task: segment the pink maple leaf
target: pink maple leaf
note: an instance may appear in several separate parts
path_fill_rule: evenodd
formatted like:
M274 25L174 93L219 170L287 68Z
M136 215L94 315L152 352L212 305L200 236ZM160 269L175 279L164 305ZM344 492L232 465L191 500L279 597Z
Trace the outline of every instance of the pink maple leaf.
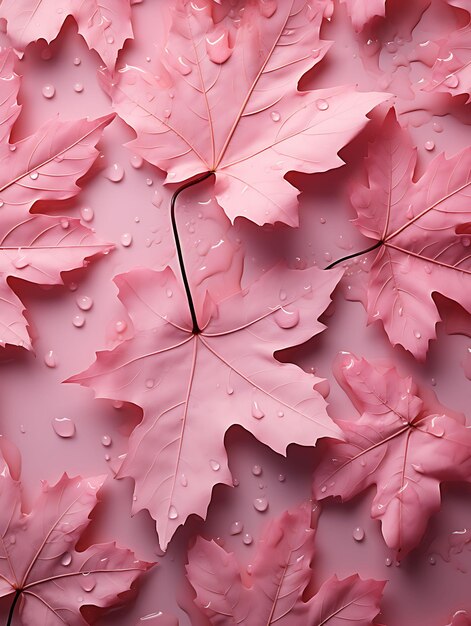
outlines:
M439 293L457 302L471 313L471 255L470 251L471 219L471 148L449 158L440 153L429 165L421 178L414 178L417 155L407 131L401 129L392 110L387 117L379 137L371 144L366 162L368 184L356 183L350 198L358 216L355 223L364 235L376 241L379 250L370 253L372 260L368 274L367 310L369 323L380 319L392 344L400 344L417 358L425 359L430 339L436 338L435 327L440 318L433 294Z
M298 190L283 177L290 170L312 173L325 171L344 164L336 153L363 128L367 121L366 113L389 97L383 93L359 93L352 87L336 87L305 92L297 91L297 84L302 75L324 57L330 44L318 38L326 3L321 0L288 0L274 5L265 18L267 3L238 2L227 19L237 19L237 28L229 28L224 20L216 24L212 20L212 0L195 3L186 0L174 1L173 20L161 65L155 73L127 66L102 81L112 98L116 111L137 132L137 139L128 144L132 150L167 172L166 182L177 183L207 171L215 171L215 194L218 202L232 221L240 215L260 224L281 221L293 226L298 224L297 205Z
M108 608L119 601L118 594L125 592L143 571L147 571L152 564L137 560L131 551L119 548L113 543L92 545L83 551L77 551L75 547L89 521L89 515L97 500L97 492L103 483L105 477L71 478L64 474L57 484L51 486L43 482L41 493L28 514L22 511L21 484L12 477L9 466L0 455L0 489L2 496L2 506L0 514L0 597L11 596L13 613L17 604L22 626L36 626L40 623L49 626L81 626L88 623L79 610L84 604Z
M4 0L0 6L0 17L7 20L7 33L16 50L23 52L29 43L42 39L49 43L56 38L65 20L69 15L73 16L78 26L78 30L85 40L89 48L96 50L104 62L110 69L114 68L119 50L123 47L125 41L133 36L131 21L131 8L129 0L61 0L59 7L57 0Z
M372 19L373 17L378 16L384 17L386 0L339 0L346 5L348 13L350 16L354 27L357 32L361 31Z
M312 576L311 563L314 551L315 530L311 526L311 504L307 503L290 512L286 512L269 525L259 543L255 559L249 577L232 552L228 553L215 542L198 538L194 547L190 551L186 574L196 593L195 603L214 626L234 626L242 623L248 626L272 625L287 626L315 625L336 626L372 626L373 620L379 611L379 604L385 583L373 580L362 580L357 574L340 581L335 576L324 582L316 595L305 601L303 596Z
M19 79L13 71L13 53L5 49L0 54L0 280L0 345L11 344L31 348L21 302L9 285L8 278L14 277L45 285L62 284L61 272L83 266L85 258L109 251L111 246L102 244L90 230L80 224L79 220L33 214L28 211L39 200L57 201L73 197L81 190L75 182L88 171L98 155L95 145L99 140L104 127L111 121L112 116L106 116L93 121L83 120L64 122L55 119L48 122L32 135L14 144L8 142L12 127L20 112L17 102Z
M381 521L383 535L388 546L403 556L418 544L426 528L430 516L440 508L440 483L447 481L471 481L471 429L467 428L464 416L441 405L432 391L417 386L410 377L402 378L393 367L373 364L345 353L340 356L336 369L336 377L361 415L349 421L335 420L342 429L345 441L327 440L322 450L320 463L314 474L313 491L317 498L322 499L331 496L340 496L344 502L373 485L377 486L371 509L372 517Z
M316 320L330 302L330 295L341 276L313 268L301 271L275 267L246 289L220 301L196 301L198 323L202 331L194 334L185 294L172 271L135 270L117 277L119 297L127 309L137 332L133 339L123 342L111 351L100 352L90 369L68 380L93 388L96 396L135 403L143 409L143 420L130 437L129 450L118 476L132 476L135 481L134 512L146 508L156 521L161 545L165 548L176 529L193 513L205 517L213 486L218 483L232 484L223 438L231 425L239 424L278 453L285 454L288 444L313 445L317 438L339 432L326 413L324 399L313 387L321 380L293 365L276 361L273 357L275 351L304 342L324 328Z

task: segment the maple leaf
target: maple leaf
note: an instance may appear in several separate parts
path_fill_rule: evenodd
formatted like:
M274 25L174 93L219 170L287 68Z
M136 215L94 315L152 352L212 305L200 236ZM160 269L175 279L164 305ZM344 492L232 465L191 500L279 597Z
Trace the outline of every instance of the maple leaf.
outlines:
M20 111L17 101L19 79L13 71L13 53L4 49L0 54L0 288L0 345L11 344L31 348L21 302L7 283L10 276L45 285L62 284L61 272L82 266L86 258L108 251L112 246L102 244L90 230L80 224L79 220L28 213L34 203L40 200L56 201L73 197L80 189L75 182L88 171L98 155L95 148L103 129L114 116L106 116L93 121L84 120L61 122L55 119L48 122L34 134L14 144L7 143L10 133Z
M468 94L468 104L471 100L471 23L466 26L448 33L446 37L436 41L432 42L436 51L436 59L432 69L432 77L423 88L427 91L434 91L447 92L454 96L460 94ZM471 11L471 5L468 5L468 11Z
M352 23L356 31L359 32L370 22L373 17L378 16L385 17L385 8L386 0L339 0L346 5L349 16L351 17Z
M429 517L440 508L440 483L446 481L471 481L471 429L467 428L464 416L441 405L433 392L418 387L410 377L402 378L393 367L373 364L345 353L340 356L336 369L337 379L361 415L352 421L334 420L342 429L346 441L326 440L320 463L314 474L313 490L316 497L340 496L343 501L349 500L372 485L376 485L376 491L371 510L372 517L381 520L383 535L388 546L405 555L418 544L425 530Z
M277 624L281 626L317 625L332 626L370 626L379 609L379 604L385 583L372 580L362 580L357 574L340 581L335 575L324 583L316 595L304 602L303 596L312 574L311 565L314 549L315 530L311 526L311 503L306 503L290 512L286 512L268 526L259 544L249 578L233 553L228 553L215 542L198 538L194 547L190 551L186 574L196 593L195 603L214 626L230 626L243 623L247 626L256 626Z
M111 351L98 352L95 362L88 370L67 380L93 388L97 397L131 402L143 408L143 420L130 437L129 450L118 476L132 476L135 481L134 512L146 508L156 521L161 546L165 548L176 529L193 513L205 517L213 486L217 483L232 484L223 438L231 425L239 424L278 453L285 454L288 444L313 445L318 437L340 433L326 413L324 400L314 387L320 380L291 364L277 362L273 357L275 351L304 342L324 329L317 319L330 301L329 296L341 276L313 268L301 271L289 270L280 266L272 269L249 287L223 300L213 302L207 297L203 303L196 304L200 333L194 334L185 294L172 271L134 270L116 278L120 299L127 309L136 330L135 338L123 342Z
M148 569L152 564L136 560L131 551L119 548L113 543L93 545L80 552L74 548L89 522L89 515L97 500L97 491L103 485L104 477L69 478L65 473L56 485L50 486L44 481L41 494L36 500L30 513L22 512L21 484L11 476L9 465L0 456L0 489L2 496L2 507L0 515L0 597L12 596L15 603L19 600L19 613L23 626L36 626L40 623L46 626L80 626L87 623L81 614L80 607L84 605L107 607L119 601L118 594L128 590L140 573Z
M421 178L414 180L417 155L407 132L399 126L393 110L387 116L380 136L371 144L366 162L368 186L356 182L350 199L359 217L354 222L364 235L375 240L379 248L370 267L367 300L368 323L380 319L392 344L400 344L417 358L425 359L429 341L436 337L435 325L441 319L432 295L437 292L460 304L471 313L471 291L470 286L471 262L470 245L471 152L469 148L450 158L441 153L429 165Z
M155 74L129 65L101 81L112 98L116 111L137 132L137 138L128 144L133 151L167 172L166 182L181 182L203 172L215 171L215 194L218 202L232 221L240 215L260 224L281 221L293 226L298 225L297 204L298 190L283 178L289 170L311 173L324 171L344 164L336 153L359 132L367 122L366 113L390 96L383 93L358 93L351 87L337 87L306 92L297 91L296 85L303 74L322 59L331 44L319 39L325 1L291 0L277 3L238 2L229 15L237 15L237 28L228 29L223 21L215 25L211 17L212 0L176 0L172 25L161 63ZM266 18L263 13L268 5L274 9Z
M69 15L73 16L78 26L78 32L82 35L90 49L95 49L105 63L110 69L114 68L119 50L123 47L125 41L133 36L131 21L131 8L129 0L61 0L59 8L56 0L4 0L0 6L0 17L7 20L7 34L16 50L23 52L29 43L42 39L49 43L56 38L65 20Z

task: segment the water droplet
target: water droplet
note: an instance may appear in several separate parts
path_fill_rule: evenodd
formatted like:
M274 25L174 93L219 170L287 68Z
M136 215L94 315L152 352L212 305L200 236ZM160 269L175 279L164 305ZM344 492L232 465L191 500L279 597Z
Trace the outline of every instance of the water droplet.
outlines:
M471 239L468 237L462 237L461 240L461 244L465 247L469 247L471 243Z
M183 487L187 487L188 485L188 480L185 474L183 472L180 476L180 483Z
M152 186L153 184L153 180L149 178L147 178L146 181L146 185L148 186Z
M55 368L57 365L57 363L54 352L50 350L45 354L44 359L44 361L47 367L51 368Z
M63 438L69 438L74 436L75 432L75 424L73 420L64 416L63 418L53 418L51 423L54 430L57 435Z
M178 513L176 509L173 505L171 505L168 511L168 517L169 519L174 520L178 517Z
M94 212L92 208L88 207L83 207L81 210L81 215L82 219L86 222L90 222L93 220L94 216Z
M33 180L37 180L39 176L38 172L34 172L30 174L30 178Z
M84 87L82 83L78 82L74 84L73 88L76 93L82 93L84 89Z
M241 533L243 529L243 525L241 521L236 521L231 524L229 532L230 535L237 535Z
M4 202L0 200L0 207L1 209L4 205Z
M91 309L93 305L93 301L91 297L87 296L83 296L78 298L76 302L79 309L84 310L82 311L87 311Z
M211 459L209 462L209 464L212 470L214 471L218 471L220 468L220 463L215 460Z
M409 204L407 209L406 212L406 218L409 220L413 218L414 216L413 209L413 205L411 204Z
M121 181L124 177L124 170L121 164L118 163L114 163L105 170L105 176L112 182L116 183Z
M206 51L211 61L217 64L221 64L228 60L232 54L232 50L229 45L229 35L228 30L220 26L214 29L213 32L206 36Z
M79 57L75 57L73 63L75 66L79 66L81 63L81 59Z
M253 540L252 536L248 533L245 533L243 536L243 543L246 545L251 545L253 541Z
M122 246L127 247L128 247L132 244L132 240L133 240L132 234L128 233L123 233L125 234L122 234L120 239Z
M322 487L320 491L322 492L320 493L325 493L327 490L327 486L325 485L323 486Z
M385 560L385 564L388 568L389 567L392 565L392 559L389 557L388 556Z
M23 269L27 267L28 267L29 263L28 259L23 255L22 255L19 250L19 256L18 256L13 260L13 264L16 269Z
M262 473L262 469L260 465L254 465L252 468L252 474L256 476L260 476Z
M160 192L161 191L155 190L154 193L152 200L152 204L158 208L161 206L163 198Z
M16 537L13 533L11 536L10 534L9 541L11 545L15 545L16 543Z
M420 339L421 337L421 333L417 330L415 330L414 333L414 335L416 339Z
M270 18L276 12L277 8L277 0L259 0L259 8L260 12L263 17Z
M132 155L130 159L131 166L135 169L139 169L142 167L143 163L143 158L139 155Z
M436 563L436 558L432 555L431 554L428 558L428 561L430 565L434 566Z
M424 146L427 151L433 151L435 148L435 143L431 140L429 140L425 142Z
M54 97L55 93L55 88L52 84L47 84L43 86L42 90L42 94L45 98L50 99Z
M270 113L271 119L275 122L279 122L281 118L281 116L279 112L277 111L273 111Z
M153 388L155 384L155 380L150 378L146 380L145 385L147 389L151 389Z
M289 311L282 307L278 310L277 310L274 316L275 321L280 328L285 329L289 329L295 327L299 322L299 310Z
M268 508L268 504L269 504L267 499L265 496L261 496L263 497L257 498L253 501L253 505L256 510L260 512L265 512Z
M114 326L116 328L116 332L121 334L122 333L126 330L128 326L126 322L123 320L118 320Z
M323 224L327 223L326 222L326 219L323 217L320 218L320 223Z
M105 434L105 435L102 436L101 441L102 445L106 447L108 447L111 445L112 441L110 436Z
M173 291L169 288L167 288L166 293L167 297L170 298L173 296Z
M324 259L328 262L332 261L332 256L330 252L325 252L324 255Z
M404 312L403 307L399 307L398 311L398 315L402 317Z
M79 328L83 327L85 323L85 319L83 315L79 314L77 314L72 318L72 322L75 327Z
M432 126L434 132L439 133L443 132L443 126L438 122L434 122Z
M69 566L71 564L72 560L72 555L68 552L66 552L62 555L61 560L61 565L65 566Z
M80 582L81 586L85 592L92 592L96 585L96 581L94 577L88 573L83 573Z
M256 419L262 419L265 415L265 414L261 409L258 404L257 401L253 401L252 404L252 416Z
M280 418L284 417L284 412L280 410L280 411L277 412L277 416Z
M110 45L114 43L114 38L111 36L109 36L106 40L109 45L110 43Z
M360 527L356 527L353 531L353 533L352 534L355 541L360 542L364 540L365 534L364 530Z
M424 268L425 273L430 274L431 274L432 270L431 266L427 264L426 265L425 263Z
M283 482L287 479L286 478L283 474L279 474L278 477L279 482Z
M329 105L327 101L323 99L319 99L316 101L316 105L318 109L318 110L323 111L327 110L329 107Z
M445 85L453 89L457 88L459 85L459 77L454 74L449 74L446 78L444 82Z

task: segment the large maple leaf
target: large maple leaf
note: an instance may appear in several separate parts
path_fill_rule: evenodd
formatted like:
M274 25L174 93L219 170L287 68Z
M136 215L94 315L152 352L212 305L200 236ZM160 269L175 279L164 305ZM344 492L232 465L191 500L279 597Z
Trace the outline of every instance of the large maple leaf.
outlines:
M10 596L16 605L19 601L19 613L23 626L64 626L82 626L88 623L80 612L81 606L88 605L107 607L119 601L118 594L125 592L142 572L148 569L152 564L136 560L132 552L126 549L117 548L114 543L92 545L83 551L77 551L75 547L89 521L89 515L97 500L97 493L105 477L73 478L64 475L56 485L43 484L41 493L35 502L30 513L22 512L21 484L11 476L9 466L0 456L0 490L2 506L0 513L0 597Z
M20 78L13 73L13 53L5 49L0 54L0 345L10 344L31 347L21 302L6 281L10 276L45 285L62 284L61 272L82 266L86 258L111 249L108 245L101 244L91 231L80 224L79 220L33 214L28 211L39 200L55 201L72 197L80 191L76 181L88 171L98 155L95 148L103 129L113 117L107 116L92 121L84 120L62 122L55 119L48 122L34 134L15 144L9 144L8 139L13 125L21 110L16 101Z
M364 235L375 240L379 247L369 268L367 302L368 322L381 320L391 343L401 345L419 359L424 359L431 339L435 338L435 325L441 319L432 295L437 292L457 302L471 314L471 255L470 251L471 217L471 148L449 158L440 153L430 164L418 180L414 180L417 155L408 133L399 126L393 111L391 111L378 138L371 145L366 163L368 186L357 182L350 197L358 215L355 223Z
M146 508L156 520L161 545L165 548L176 529L193 513L205 517L213 486L217 483L232 484L223 438L231 425L238 423L278 453L285 454L289 443L313 445L317 438L339 432L326 413L324 398L313 388L320 380L291 364L277 362L273 357L275 351L302 343L323 329L317 319L330 301L329 296L341 276L313 268L301 271L275 267L245 290L215 303L208 298L197 306L200 334L194 334L185 294L171 271L135 270L116 278L120 299L127 308L136 330L134 338L124 342L111 351L99 352L95 363L86 371L68 380L94 388L96 396L135 403L144 410L143 420L130 437L128 453L118 476L132 476L135 481L134 512Z
M186 574L196 593L195 603L214 626L234 626L242 623L247 626L273 625L284 626L349 626L370 626L378 613L384 582L362 579L355 574L341 581L335 576L324 582L316 595L304 602L303 595L312 576L311 563L314 551L315 530L311 526L311 504L307 503L290 512L286 512L269 525L261 538L249 577L233 553L228 553L215 542L198 538L195 546L190 551Z
M337 378L361 415L353 420L335 420L342 429L346 441L326 440L320 463L315 472L313 487L316 497L340 496L345 502L372 485L376 485L376 491L371 510L372 517L381 521L383 535L388 546L403 556L418 544L426 528L429 517L440 508L440 483L446 481L471 481L471 429L467 428L463 415L442 406L430 390L419 388L410 377L402 378L394 368L381 365L374 366L349 354L341 354L336 373Z
M311 173L324 171L344 164L336 153L367 123L366 113L389 96L377 93L358 93L351 87L337 87L300 93L296 87L300 77L322 59L330 45L318 38L325 4L322 0L289 0L275 4L239 0L230 12L238 27L229 30L224 21L214 24L211 15L211 0L176 0L173 12L173 22L161 63L154 73L127 66L103 81L112 98L116 111L137 132L137 138L128 145L147 160L167 172L166 182L177 183L207 171L215 171L215 193L218 202L231 220L241 215L259 224L281 221L293 226L298 224L297 205L298 190L283 178L289 170Z
M79 32L84 38L90 49L95 49L109 68L114 68L119 50L123 47L125 41L133 36L131 21L131 8L129 0L61 0L59 4L56 0L3 0L0 6L0 17L7 20L7 33L16 50L23 52L29 43L42 39L49 43L56 38L66 18L70 15L76 20Z
M340 0L341 3L345 4L352 21L353 26L357 32L361 31L372 19L373 17L378 16L384 17L386 0Z

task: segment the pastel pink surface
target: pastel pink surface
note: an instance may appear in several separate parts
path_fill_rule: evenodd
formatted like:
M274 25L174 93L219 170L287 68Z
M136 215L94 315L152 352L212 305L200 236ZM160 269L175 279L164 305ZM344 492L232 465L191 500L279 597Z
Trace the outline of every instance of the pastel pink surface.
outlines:
M59 626L65 623L75 626L87 624L79 610L83 604L106 607L118 602L118 594L129 589L140 573L149 568L151 564L136 560L131 551L117 548L115 544L94 545L81 552L76 551L75 546L89 522L88 516L96 503L96 493L103 483L105 477L80 478L70 478L65 474L56 485L50 486L44 482L41 495L37 498L30 513L23 513L20 483L11 478L8 464L1 458L0 488L2 499L1 522L0 597L15 594L17 589L22 591L19 611L23 626L35 626L39 623L49 626Z
M313 490L316 498L321 499L330 496L340 496L345 502L372 485L376 485L376 493L371 506L371 516L381 521L383 535L388 546L396 551L400 559L418 544L424 533L430 516L440 508L440 483L446 481L471 481L471 430L466 427L464 415L443 407L432 392L420 390L410 377L402 379L393 367L376 366L349 354L339 356L337 378L359 412L361 417L350 420L336 420L343 432L346 442L328 440L314 475Z
M156 522L161 546L165 549L176 529L193 513L205 517L212 489L218 483L232 484L223 437L231 425L238 424L282 455L290 442L313 446L317 438L338 433L326 412L326 403L314 386L321 380L291 364L278 362L272 357L275 351L301 343L321 331L324 326L315 321L329 303L329 297L342 272L324 273L315 268L299 271L276 267L246 289L221 302L202 301L197 312L201 333L194 335L184 292L171 271L136 270L116 278L120 297L134 324L136 335L111 351L97 353L97 360L87 371L68 379L93 388L97 397L133 402L144 410L143 420L131 435L128 453L120 471L120 476L132 476L136 482L134 510L148 509Z
M316 595L305 602L303 595L312 576L311 563L314 552L315 530L311 528L311 503L305 503L295 510L285 513L269 525L259 542L255 558L249 575L242 570L233 553L228 553L214 542L198 538L194 547L190 550L187 568L187 576L196 593L196 602L202 612L208 616L210 623L216 626L230 626L242 623L251 626L278 624L282 626L310 624L370 626L378 611L384 583L371 580L363 581L356 575L341 581L334 577L323 584ZM314 511L314 526L317 522L318 512Z
M182 0L175 4L172 26L161 64L154 73L127 65L107 81L115 110L137 132L137 139L129 144L131 149L167 172L167 182L179 182L206 171L216 171L215 196L232 222L237 216L244 216L259 224L281 222L297 226L298 190L283 178L290 169L309 173L325 171L343 164L336 153L361 130L367 121L366 114L389 96L377 93L358 93L351 87L337 87L309 92L297 91L297 82L305 72L321 60L330 45L318 38L325 3L320 1L290 0L279 4L268 20L256 3L247 3L233 42L224 23L215 26L212 20L210 0L198 5ZM265 132L258 132L262 123Z
M131 22L131 8L129 0L61 0L60 7L55 0L4 0L0 7L0 17L7 19L7 32L14 47L20 51L24 51L28 44L43 38L49 43L56 38L64 22L68 15L73 16L77 23L79 33L83 36L90 49L95 49L109 68L113 70L119 50L123 47L125 40L133 37Z
M370 146L366 165L368 185L356 184L350 199L359 217L354 222L365 236L382 242L369 270L367 304L368 322L380 320L392 344L399 344L423 361L427 352L429 341L436 337L435 327L440 318L437 307L432 297L436 292L458 302L471 314L471 292L470 288L471 262L470 246L471 149L466 149L454 156L438 155L419 179L414 179L417 153L407 132L402 129L391 110L378 137Z

